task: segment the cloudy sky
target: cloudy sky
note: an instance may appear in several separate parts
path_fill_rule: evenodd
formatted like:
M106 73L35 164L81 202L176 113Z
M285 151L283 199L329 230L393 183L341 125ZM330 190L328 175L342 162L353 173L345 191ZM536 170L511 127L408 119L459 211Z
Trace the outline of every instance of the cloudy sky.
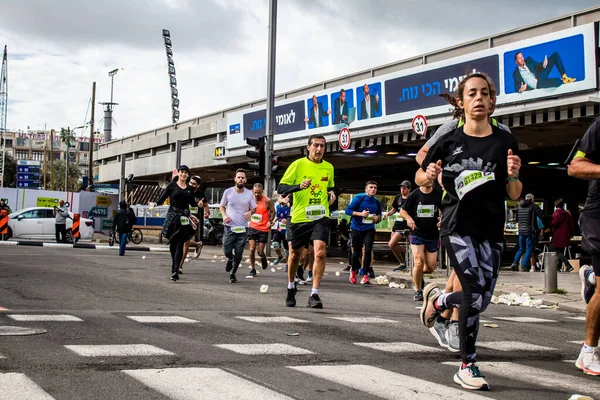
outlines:
M97 101L110 101L110 69L123 68L114 78L114 101L119 103L114 113L113 137L127 136L167 125L171 122L170 95L162 28L170 29L178 84L182 120L265 97L268 29L268 0L0 0L0 45L8 45L9 102L7 128L16 130L83 126L91 97L92 82L97 81ZM599 5L597 0L502 0L279 0L276 87L278 93L475 39ZM102 107L96 105L96 130L102 131Z

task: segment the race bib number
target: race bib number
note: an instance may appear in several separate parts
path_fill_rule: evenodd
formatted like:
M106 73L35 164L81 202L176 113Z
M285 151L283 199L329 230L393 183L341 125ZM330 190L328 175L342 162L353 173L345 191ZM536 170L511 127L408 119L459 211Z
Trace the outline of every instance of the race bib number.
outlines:
M240 226L236 226L238 227L232 227L231 230L232 232L237 233L245 233L246 231L246 227Z
M306 218L309 220L318 220L324 217L325 217L326 213L325 207L321 205L316 205L314 206L309 206L305 208Z
M486 172L480 171L466 170L461 172L457 178L455 178L455 188L459 199L462 199L467 193L484 184L490 181L495 181L495 172Z
M180 222L182 226L186 226L190 224L190 222L188 218L189 217L181 216L180 218Z
M417 217L422 218L431 218L435 217L435 206L433 205L418 205L417 208Z
M193 207L191 206L189 207L190 213L194 214L198 214L198 209L199 211L198 207Z
M282 222L279 223L279 227L281 230L285 230L286 228L286 223Z
M251 217L251 222L258 223L260 223L262 220L262 214L253 214Z
M364 224L372 224L374 223L373 216L374 218L374 214L370 214L366 217L363 217L362 222Z

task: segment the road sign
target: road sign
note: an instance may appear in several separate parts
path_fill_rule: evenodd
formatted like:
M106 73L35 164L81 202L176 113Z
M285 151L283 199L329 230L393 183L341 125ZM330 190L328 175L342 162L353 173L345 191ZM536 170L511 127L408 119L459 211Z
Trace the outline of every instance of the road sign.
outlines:
M413 131L419 135L423 135L422 136L426 135L428 127L426 118L422 115L418 115L413 118L412 123L412 127Z
M214 157L221 157L225 156L225 146L222 144L218 144L215 146Z
M350 132L348 128L345 127L340 130L338 138L339 142L341 148L345 150L349 148L351 144L351 139Z
M38 197L37 196L36 207L50 207L59 206L59 198Z
M40 167L38 166L18 166L17 168L17 172L22 173L38 173L39 175Z
M40 185L40 161L28 160L17 160L17 188L35 189L39 189Z
M17 180L23 181L24 180L39 180L40 174L38 173L18 173L17 176Z
M38 160L18 160L17 163L17 165L22 166L40 166L40 161Z
M40 180L18 180L17 185L18 188L20 188L39 189L40 184Z
M91 208L89 212L89 215L93 216L102 217L107 217L108 215L108 208L104 207L99 207L95 206Z
M97 196L96 199L96 205L99 206L108 207L112 204L112 200L107 196Z

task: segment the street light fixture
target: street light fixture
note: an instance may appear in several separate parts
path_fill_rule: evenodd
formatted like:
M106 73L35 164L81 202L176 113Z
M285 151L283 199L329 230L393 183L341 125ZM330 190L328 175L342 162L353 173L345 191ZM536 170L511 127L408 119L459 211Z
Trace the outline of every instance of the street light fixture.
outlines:
M111 79L111 96L110 103L113 103L113 89L114 77L118 72L119 70L123 70L123 68L116 68L116 69L109 71L108 75Z

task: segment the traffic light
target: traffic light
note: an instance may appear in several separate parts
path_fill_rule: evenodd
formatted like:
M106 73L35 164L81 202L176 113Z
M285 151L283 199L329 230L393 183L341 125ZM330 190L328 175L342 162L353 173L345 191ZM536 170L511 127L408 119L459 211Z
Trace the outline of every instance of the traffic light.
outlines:
M271 158L271 173L275 173L279 168L280 164L280 156L274 155L272 155Z
M250 158L256 160L248 163L248 168L256 172L258 176L263 176L265 171L265 136L257 138L247 138L246 143L251 146L254 146L254 150L246 150L246 156Z

